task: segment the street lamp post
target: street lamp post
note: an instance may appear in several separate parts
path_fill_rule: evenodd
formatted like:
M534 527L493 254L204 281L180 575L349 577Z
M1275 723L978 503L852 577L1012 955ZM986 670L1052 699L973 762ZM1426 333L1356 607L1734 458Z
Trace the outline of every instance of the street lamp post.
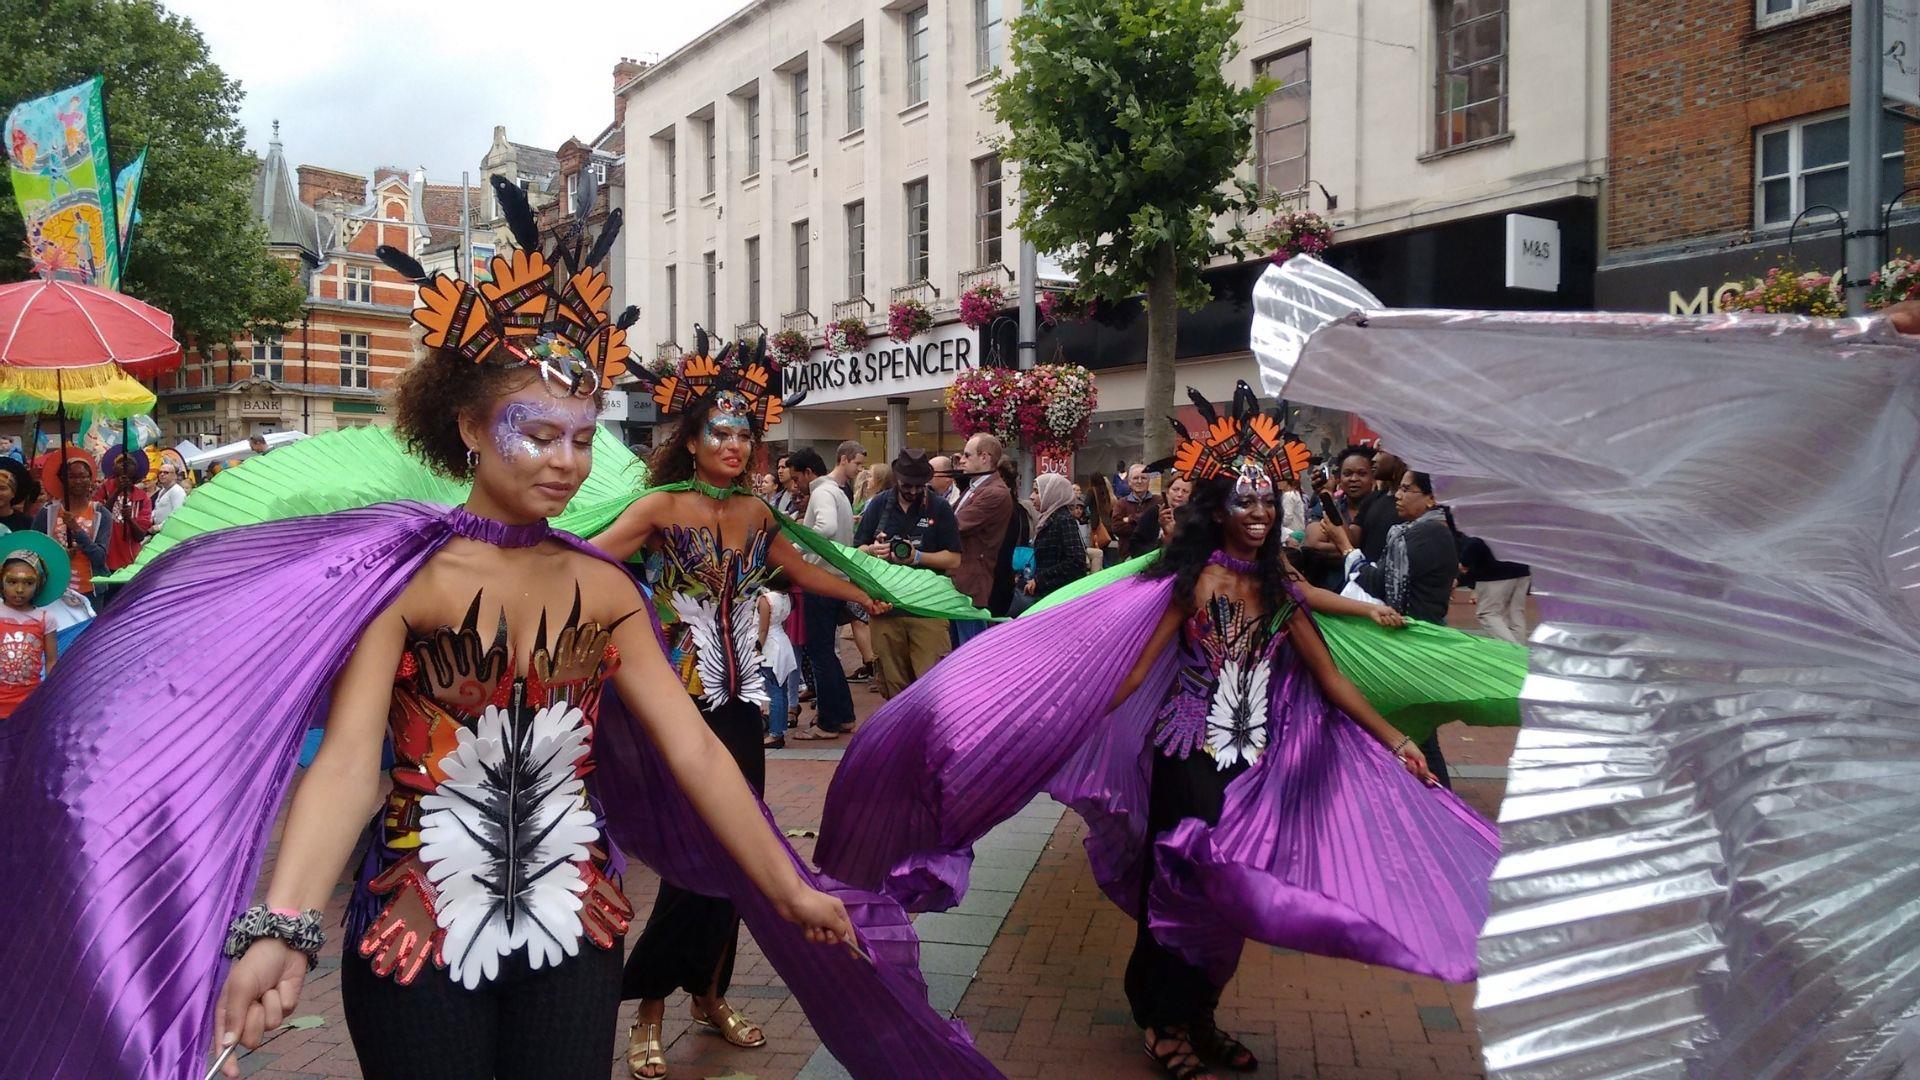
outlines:
M1848 206L1848 221L1845 236L1847 309L1851 315L1863 315L1870 278L1878 267L1884 224L1880 217L1880 126L1883 122L1882 48L1884 0L1853 0L1851 15Z

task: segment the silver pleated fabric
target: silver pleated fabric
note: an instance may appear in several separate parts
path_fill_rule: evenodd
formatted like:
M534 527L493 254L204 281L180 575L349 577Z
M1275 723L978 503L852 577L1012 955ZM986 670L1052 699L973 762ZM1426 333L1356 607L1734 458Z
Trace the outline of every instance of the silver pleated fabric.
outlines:
M1318 302L1327 323L1298 350L1262 349L1264 382L1296 401L1357 412L1414 468L1430 471L1465 532L1487 538L1501 558L1530 563L1545 622L1534 635L1519 738L1500 816L1503 849L1481 938L1477 1013L1490 1077L1885 1077L1920 1070L1920 532L1920 349L1881 322L1567 313L1343 312ZM1266 311L1317 306L1281 270L1262 282Z

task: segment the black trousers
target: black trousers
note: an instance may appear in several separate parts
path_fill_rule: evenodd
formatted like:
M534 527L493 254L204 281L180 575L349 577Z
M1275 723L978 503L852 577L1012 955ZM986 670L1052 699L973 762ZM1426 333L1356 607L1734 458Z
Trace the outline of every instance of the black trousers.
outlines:
M1221 771L1211 756L1197 750L1182 760L1153 751L1148 809L1148 848L1137 921L1136 943L1125 974L1125 987L1136 1025L1146 1028L1165 1028L1211 1021L1223 988L1212 984L1203 971L1181 959L1153 938L1148 919L1148 894L1156 872L1153 842L1186 818L1198 818L1210 824L1218 824L1228 784L1248 767L1243 762Z
M624 1000L660 1000L681 988L694 995L725 995L729 986L737 948L739 917L730 901L689 892L663 880L648 920L627 960L620 997ZM717 710L701 712L756 794L764 791L765 771L764 726L757 706L735 700Z
M1443 787L1450 791L1452 787L1450 773L1438 739L1437 731L1419 745L1430 771Z
M502 959L500 975L471 991L452 981L447 972L428 963L409 987L377 975L351 944L344 950L341 976L343 1005L349 1032L364 1078L376 1080L605 1080L612 1055L619 1004L620 955L616 949L601 949L583 939L579 953L552 967L530 970L524 950Z

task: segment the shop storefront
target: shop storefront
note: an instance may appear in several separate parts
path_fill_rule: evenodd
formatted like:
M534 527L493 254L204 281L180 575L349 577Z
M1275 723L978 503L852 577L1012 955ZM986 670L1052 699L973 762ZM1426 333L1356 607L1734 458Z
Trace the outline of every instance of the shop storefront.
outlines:
M945 410L945 390L960 372L974 369L983 363L982 333L957 322L938 325L904 344L876 335L862 351L840 357L818 347L803 362L787 366L782 377L782 396L805 390L806 399L789 413L787 423L773 433L779 449L814 445L830 463L838 443L855 439L866 447L871 461L888 461L903 445L938 453L956 451L963 441L952 429Z
M1836 230L1829 227L1821 231L1803 230L1791 246L1783 237L1728 248L1723 241L1611 259L1598 271L1597 304L1602 310L1649 312L1683 315L1722 314L1747 281L1762 276L1771 268L1792 261L1801 271L1816 270L1835 275L1845 266L1842 242ZM1920 222L1895 223L1889 231L1888 251L1920 251Z

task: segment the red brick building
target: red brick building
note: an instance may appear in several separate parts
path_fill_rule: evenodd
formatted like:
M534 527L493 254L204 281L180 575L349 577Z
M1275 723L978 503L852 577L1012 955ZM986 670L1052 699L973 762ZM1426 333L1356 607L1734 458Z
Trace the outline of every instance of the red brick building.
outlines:
M183 369L160 384L157 418L169 442L188 438L210 445L243 439L256 432L298 430L311 433L388 422L384 400L396 377L417 354L417 335L410 319L416 289L376 259L375 248L383 243L417 253L424 245L426 230L408 222L425 221L458 234L461 200L458 185L429 185L399 169L381 168L371 177L311 165L289 170L277 132L254 182L253 207L275 253L293 265L309 296L300 322L275 335L264 334L203 357L189 356Z
M1789 260L1803 269L1838 270L1843 263L1839 222L1823 205L1846 210L1850 33L1848 0L1613 0L1610 12L1609 170L1604 235L1606 253L1596 281L1597 307L1697 314L1718 310L1735 283ZM1889 114L1882 125L1883 198L1889 200L1906 185L1920 180L1920 141L1910 127ZM1891 244L1909 251L1920 249L1920 226L1907 224L1896 207Z

